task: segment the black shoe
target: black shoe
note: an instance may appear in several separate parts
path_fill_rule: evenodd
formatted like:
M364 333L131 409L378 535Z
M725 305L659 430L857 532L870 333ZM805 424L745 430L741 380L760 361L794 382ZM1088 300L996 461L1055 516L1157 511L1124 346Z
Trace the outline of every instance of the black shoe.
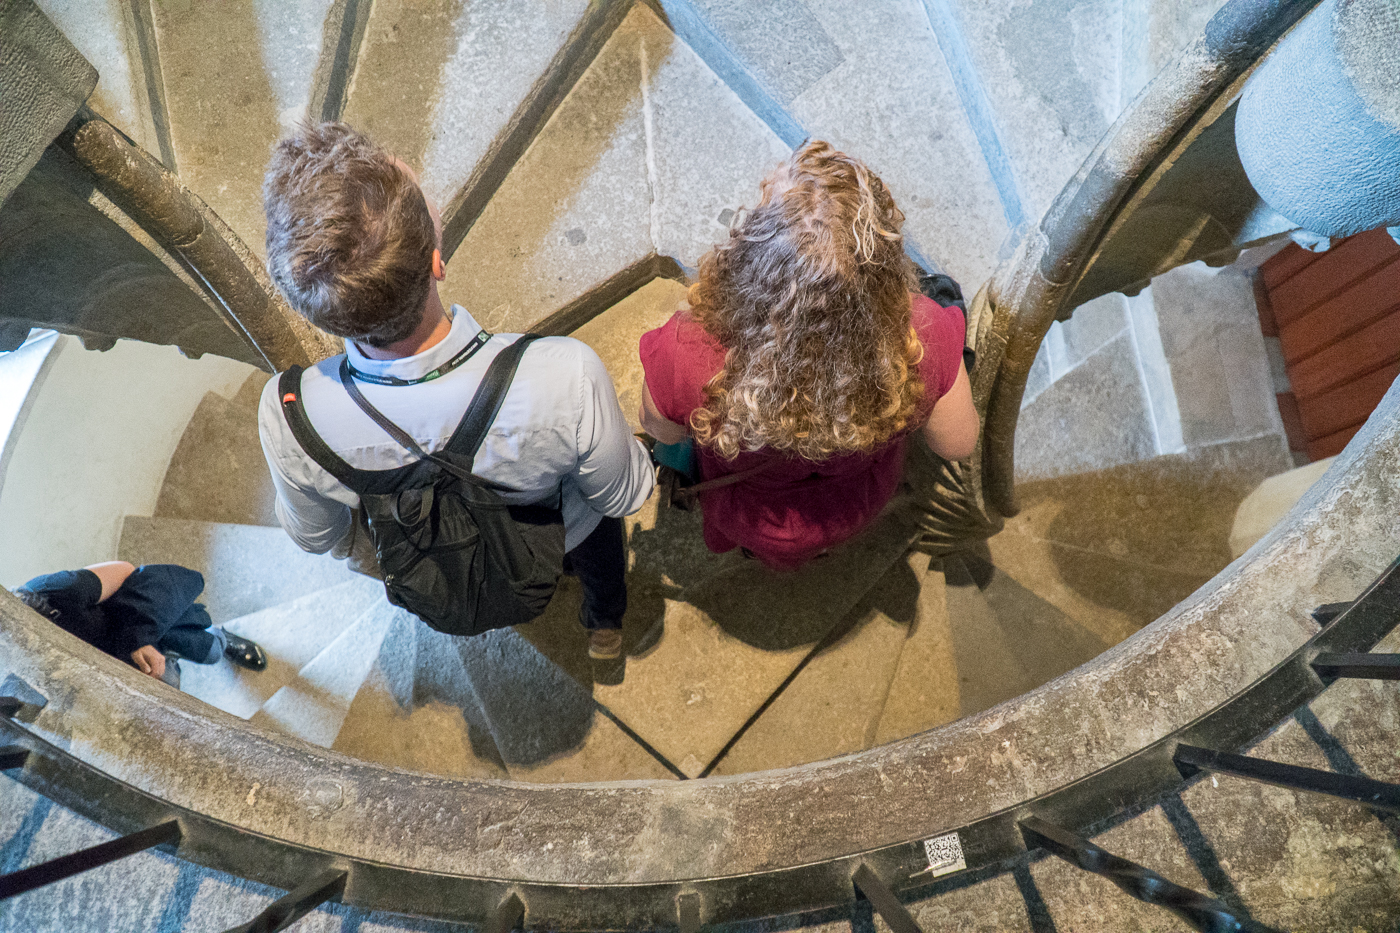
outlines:
M231 633L225 632L227 641L224 651L225 656L236 666L255 671L261 671L267 668L267 658L261 647L251 640L242 638Z

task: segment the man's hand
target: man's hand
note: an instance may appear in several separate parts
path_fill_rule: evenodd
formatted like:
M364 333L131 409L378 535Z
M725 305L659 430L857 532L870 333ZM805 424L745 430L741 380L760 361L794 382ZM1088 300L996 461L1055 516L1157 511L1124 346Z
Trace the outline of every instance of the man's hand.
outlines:
M165 672L166 660L165 656L152 645L145 645L131 653L131 657L138 669L147 674L156 678L162 678Z

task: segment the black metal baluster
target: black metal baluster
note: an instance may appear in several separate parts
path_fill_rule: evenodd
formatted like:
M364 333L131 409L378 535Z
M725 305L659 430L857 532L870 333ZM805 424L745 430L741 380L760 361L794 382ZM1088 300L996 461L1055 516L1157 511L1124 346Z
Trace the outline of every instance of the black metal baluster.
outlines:
M182 835L178 823L172 820L148 829L129 834L120 838L5 875L0 876L0 901L90 870L159 845L178 842Z
M855 871L853 879L859 891L869 902L894 933L922 933L921 929L906 908L892 891L866 864L862 863Z
M1182 775L1188 778L1201 771L1229 774L1286 788L1322 794L1363 804L1374 809L1400 813L1400 785L1326 771L1186 745L1178 745L1173 759Z
M1089 841L1043 819L1029 816L1018 824L1028 848L1042 849L1080 868L1105 878L1136 899L1171 911L1194 929L1206 933L1278 933L1272 929L1236 915L1224 903L1173 883L1147 868L1112 854Z
M524 917L525 909L523 902L515 892L511 892L492 912L485 925L483 933L510 933L520 925Z
M1325 680L1337 678L1359 678L1385 680L1400 680L1400 654L1344 653L1320 653L1312 660L1311 665L1318 675Z
M348 877L348 872L340 869L328 869L309 880L270 905L249 923L230 929L225 933L275 933L284 929L322 904L337 898L343 893Z
M29 752L26 748L16 745L0 746L0 770L7 770L22 767L28 760Z
M692 892L686 892L677 896L676 900L678 923L680 933L698 933L702 928L702 904L700 894Z
M1347 601L1320 605L1311 611L1311 615L1315 621L1324 626L1331 622L1352 606L1353 601Z

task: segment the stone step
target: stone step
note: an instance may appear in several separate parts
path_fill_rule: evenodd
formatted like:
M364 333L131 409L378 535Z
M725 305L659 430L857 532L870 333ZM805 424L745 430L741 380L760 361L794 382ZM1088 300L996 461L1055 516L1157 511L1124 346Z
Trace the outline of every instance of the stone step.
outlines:
M522 632L581 682L593 681L593 697L687 777L698 777L831 629L843 620L883 574L907 551L917 534L894 511L858 538L832 550L831 555L790 573L775 573L732 552L723 556L705 554L693 516L669 512L648 531L645 510L632 530L633 568L629 576L629 610L624 622L625 671L619 677L599 676L582 664L586 643L576 621L577 597L557 598L549 616Z
M181 662L181 690L242 719L251 717L274 693L294 680L301 670L384 594L381 583L361 577L228 622L226 630L259 643L268 657L268 667L262 671L249 671L224 661L211 665Z
M300 550L280 528L205 522L180 519L128 516L124 519L117 557L136 563L175 563L200 571L205 577L205 590L200 599L207 607L214 622L220 624L355 579L356 575L328 555L314 555Z
M356 694L332 747L345 754L395 767L460 778L502 778L508 776L486 722L459 655L442 642L454 640L432 630L406 612L385 637L367 677Z
M682 36L744 96L750 107L763 114L791 146L807 137L824 139L868 163L884 179L907 218L905 230L916 255L962 282L970 296L993 270L1000 244L1019 219L1008 222L995 177L982 153L977 126L970 116L920 0L899 0L861 9L857 17L843 0L780 0L759 6L718 0L659 0Z
M389 649L387 685L398 688L402 697L411 689L411 673L396 669L395 660L412 662L412 628L407 625L408 614L382 599L372 604L357 620L331 642L288 683L267 700L250 721L256 725L278 729L321 747L332 747L355 698L370 676L388 643Z
M444 299L464 304L491 331L521 330L603 285L619 273L659 253L691 266L727 230L728 217L744 203L756 203L758 182L788 150L645 4L637 3L519 161L463 241L443 289Z
M231 400L212 392L206 394L187 425L168 466L153 515L160 518L174 518L223 523L276 526L275 492L261 449L258 432L258 402L269 375L254 372Z
M957 719L961 710L961 690L948 605L947 585L942 562L915 561L911 556L911 567L919 576L918 599L911 628L902 645L881 706L872 744L881 744L916 734Z
M878 743L886 701L914 631L929 624L923 615L927 599L921 591L929 557L914 553L892 565L840 625L831 631L800 671L728 751L712 773L720 776L799 765L860 751ZM936 673L931 670L922 672L926 678Z

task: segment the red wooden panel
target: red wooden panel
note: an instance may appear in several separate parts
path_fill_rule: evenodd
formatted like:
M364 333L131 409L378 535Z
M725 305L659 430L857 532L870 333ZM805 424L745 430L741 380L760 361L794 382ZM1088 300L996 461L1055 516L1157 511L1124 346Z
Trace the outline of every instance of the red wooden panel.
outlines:
M1283 327L1278 332L1285 360L1290 364L1299 362L1329 345L1363 328L1385 314L1400 311L1400 253L1394 260L1375 269L1340 294L1324 302Z
M1307 437L1301 420L1298 400L1293 392L1276 394L1276 399L1285 430L1290 450L1303 451L1307 450Z
M1299 403L1299 415L1308 440L1318 440L1336 432L1362 424L1379 403L1400 373L1400 359L1379 369L1313 398Z
M1272 309L1269 297L1269 291L1262 275L1257 272L1252 278L1253 289L1261 331L1265 337L1279 337L1279 330Z
M1400 254L1400 246L1381 228L1348 238L1279 286L1270 289L1270 301L1278 326L1285 326L1321 302L1340 292L1348 285L1364 276L1368 271Z
M1362 425L1357 425L1315 441L1309 442L1307 450L1310 459L1315 461L1339 454L1346 445L1360 429Z
M1313 262L1321 255L1305 250L1294 243L1287 246L1260 266L1260 273L1267 288L1273 289Z
M1376 370L1400 357L1400 314L1381 318L1363 329L1335 343L1295 365L1286 367L1291 385L1300 401L1315 397L1330 389L1351 381L1356 374Z

